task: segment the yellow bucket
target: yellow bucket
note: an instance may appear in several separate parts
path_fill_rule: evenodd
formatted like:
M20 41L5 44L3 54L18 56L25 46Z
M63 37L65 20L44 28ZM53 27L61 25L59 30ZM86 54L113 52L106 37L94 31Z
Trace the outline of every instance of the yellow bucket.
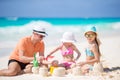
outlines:
M50 74L53 74L54 69L58 67L51 66L50 69Z

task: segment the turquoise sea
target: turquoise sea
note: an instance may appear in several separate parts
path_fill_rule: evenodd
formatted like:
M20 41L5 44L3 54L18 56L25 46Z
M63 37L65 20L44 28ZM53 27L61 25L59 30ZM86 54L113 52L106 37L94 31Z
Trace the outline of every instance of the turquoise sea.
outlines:
M32 34L32 28L37 24L44 26L46 29L46 33L47 31L48 35L45 39L45 41L48 47L49 46L58 44L60 39L62 35L65 31L70 31L74 32L76 37L78 41L82 41L84 40L83 37L84 37L83 34L86 27L91 26L96 26L97 30L102 36L109 35L110 37L110 33L112 36L117 35L120 30L120 18L26 18L8 17L2 17L4 18L0 18L0 51L0 55L4 55L1 53L5 52L4 56L6 54L11 51L11 48L15 47L15 46L19 39L23 37L23 36L27 36ZM6 52L5 51L7 47L7 52Z
M0 27L7 27L16 26L17 27L25 25L30 23L34 21L36 22L41 21L51 23L53 25L80 25L80 26L84 25L95 24L93 25L97 24L95 25L100 24L98 25L113 23L120 22L120 18L21 18L13 17L9 17L7 18L0 18Z

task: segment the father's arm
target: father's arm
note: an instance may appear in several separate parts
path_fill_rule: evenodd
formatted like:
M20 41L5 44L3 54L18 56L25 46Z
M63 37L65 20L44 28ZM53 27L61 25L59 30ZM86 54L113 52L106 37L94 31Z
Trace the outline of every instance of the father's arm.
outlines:
M27 63L31 63L29 62L33 61L34 57L30 57L24 56L24 51L20 50L19 51L19 60L22 62Z

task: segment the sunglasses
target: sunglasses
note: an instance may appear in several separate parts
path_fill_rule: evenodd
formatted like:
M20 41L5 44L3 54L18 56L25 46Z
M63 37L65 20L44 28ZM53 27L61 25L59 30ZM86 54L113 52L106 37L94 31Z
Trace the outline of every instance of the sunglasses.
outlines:
M87 38L91 38L95 37L95 34L85 34L86 39Z

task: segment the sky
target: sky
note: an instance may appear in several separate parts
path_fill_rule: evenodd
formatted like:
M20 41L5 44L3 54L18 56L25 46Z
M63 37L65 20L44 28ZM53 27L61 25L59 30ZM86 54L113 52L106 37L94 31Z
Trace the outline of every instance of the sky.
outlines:
M61 17L59 18L64 17L82 17L86 18L91 17L120 17L120 0L0 0L0 17Z

